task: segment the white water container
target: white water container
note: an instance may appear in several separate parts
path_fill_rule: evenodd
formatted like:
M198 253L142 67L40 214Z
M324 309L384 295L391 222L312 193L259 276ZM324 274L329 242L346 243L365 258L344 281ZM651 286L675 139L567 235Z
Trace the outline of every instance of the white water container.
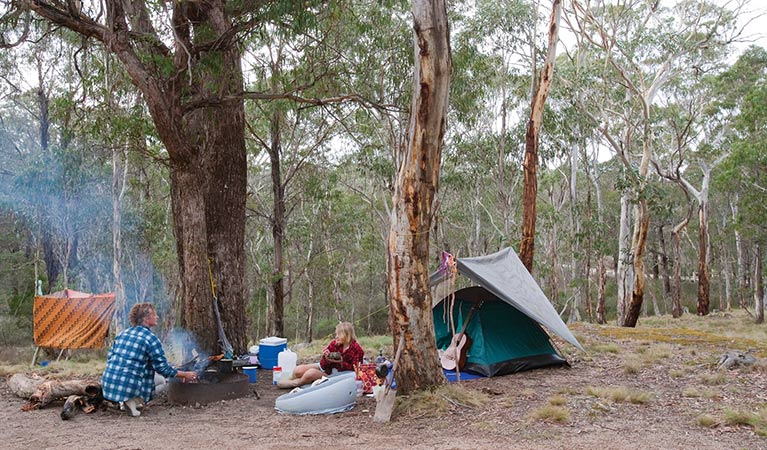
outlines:
M297 354L288 349L286 349L278 354L278 366L282 367L282 372L286 378L286 379L290 379L293 371L296 366L297 360Z

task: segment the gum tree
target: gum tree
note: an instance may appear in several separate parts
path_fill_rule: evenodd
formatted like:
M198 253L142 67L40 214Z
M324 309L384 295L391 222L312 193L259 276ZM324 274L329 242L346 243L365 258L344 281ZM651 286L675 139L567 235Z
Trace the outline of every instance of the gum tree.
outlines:
M183 304L182 324L197 335L201 351L216 351L218 338L213 311L212 278L219 301L224 326L236 351L245 349L244 234L247 166L246 161L241 36L272 21L300 28L314 11L316 2L268 1L246 2L192 2L158 3L141 0L107 0L102 3L60 2L52 0L29 0L4 16L3 43L23 39L30 16L72 30L86 39L100 44L119 61L142 96L167 153L177 257L181 282L180 296Z

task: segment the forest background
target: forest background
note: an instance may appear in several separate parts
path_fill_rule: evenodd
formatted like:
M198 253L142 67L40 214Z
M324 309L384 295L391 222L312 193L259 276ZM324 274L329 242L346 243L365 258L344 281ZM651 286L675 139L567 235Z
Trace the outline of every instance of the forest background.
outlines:
M762 47L744 45L756 37L743 31L748 19L760 13L756 3L648 2L631 0L599 3L563 2L562 23L568 37L558 55L541 131L534 276L566 320L621 321L619 307L625 274L632 205L647 202L649 222L644 262L649 274L643 314L695 313L704 299L715 309L744 308L763 321L763 259L767 144L767 53ZM412 84L412 25L408 1L308 2L305 12L279 12L240 39L245 90L247 175L245 292L249 338L254 341L269 334L270 307L278 296L284 303L284 335L297 342L327 337L340 319L354 321L360 334L387 334L386 260L391 198L400 148L405 144ZM0 57L0 222L0 344L27 345L31 342L32 299L39 279L43 293L64 289L118 293L117 329L125 326L125 312L134 302L151 301L161 306L166 331L178 324L181 292L170 192L169 158L141 96L112 55L85 38L37 19L28 31L6 27ZM436 212L430 236L434 269L443 249L460 257L486 254L511 244L518 249L521 232L524 138L537 71L544 59L549 5L526 1L449 2L452 55L451 91ZM4 23L19 19L4 2Z

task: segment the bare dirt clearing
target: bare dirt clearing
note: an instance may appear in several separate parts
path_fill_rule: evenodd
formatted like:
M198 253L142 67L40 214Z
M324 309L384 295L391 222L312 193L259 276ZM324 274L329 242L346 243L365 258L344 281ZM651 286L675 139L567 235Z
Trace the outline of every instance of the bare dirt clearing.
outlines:
M658 328L629 330L578 323L571 328L590 353L569 354L571 369L546 369L501 377L466 381L460 384L486 400L480 408L445 400L447 411L436 416L432 407L395 410L391 423L373 423L374 401L364 397L351 412L328 416L294 416L277 414L273 409L275 397L285 392L272 387L270 372L260 371L254 389L259 395L194 408L169 405L162 397L150 403L140 418L132 418L112 410L76 415L71 421L60 420L61 403L33 412L21 412L24 401L12 395L4 382L0 386L0 448L17 449L257 449L311 448L346 449L372 448L447 449L767 449L767 370L764 363L767 352L767 344L760 338L750 340L685 329ZM717 371L716 362L726 350L752 348L759 361L756 367Z

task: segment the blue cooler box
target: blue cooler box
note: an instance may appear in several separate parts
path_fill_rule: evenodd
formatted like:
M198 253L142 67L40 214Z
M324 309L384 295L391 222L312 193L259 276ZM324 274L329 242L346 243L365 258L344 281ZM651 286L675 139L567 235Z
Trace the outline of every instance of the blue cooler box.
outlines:
M259 340L259 351L258 358L262 368L271 370L278 365L278 356L280 352L287 349L287 339L285 338L276 337L272 336Z

